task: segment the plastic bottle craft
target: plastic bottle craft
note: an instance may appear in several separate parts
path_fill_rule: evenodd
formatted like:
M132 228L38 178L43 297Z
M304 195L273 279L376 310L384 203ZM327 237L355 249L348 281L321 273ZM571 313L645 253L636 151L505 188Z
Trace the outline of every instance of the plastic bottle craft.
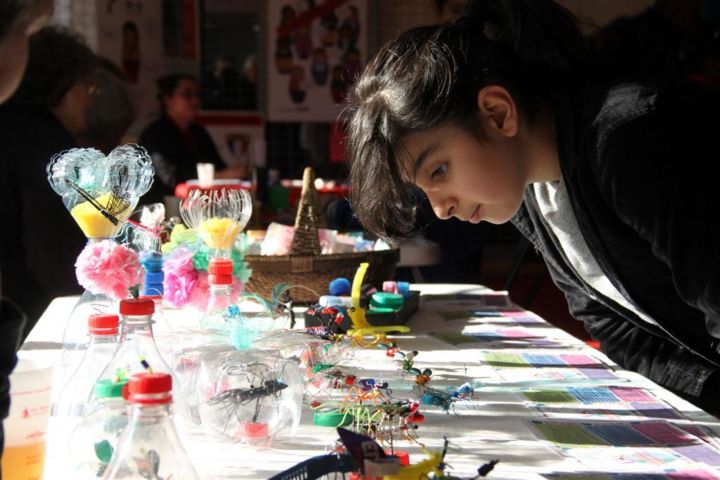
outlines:
M102 478L116 448L118 439L128 424L127 409L127 402L123 397L123 388L127 383L126 378L116 383L106 379L99 382L95 385L94 394L98 400L93 408L89 409L82 421L73 431L68 442L69 451L68 456L71 467L72 478L79 479Z
M114 382L129 379L133 374L147 372L162 373L173 373L168 365L161 355L155 342L152 324L152 317L154 310L154 300L146 298L121 300L119 309L120 309L122 328L118 346L112 358L105 366L99 376L99 380L108 380ZM98 398L93 395L90 399L89 404L92 409Z
M297 361L282 359L276 351L252 350L232 351L207 356L203 359L198 384L200 399L199 410L203 425L210 432L221 437L254 445L267 445L273 437L281 433L293 435L299 422L302 398L302 387Z
M67 371L72 371L81 357L76 351L86 349L88 342L84 323L92 313L114 313L116 301L126 297L128 288L141 282L142 272L136 252L111 240L116 236L127 222L141 195L147 192L153 181L154 171L150 157L142 147L130 144L116 148L107 156L95 149L73 149L54 155L47 167L48 181L88 240L87 245L78 258L76 272L79 284L86 289L68 319L63 336L63 363Z
M54 411L54 415L60 417L82 417L85 413L86 407L96 382L105 365L111 360L118 345L119 319L116 314L95 314L88 319L88 328L90 336L90 343L78 367L70 379L64 386L58 398Z
M231 289L233 281L233 264L231 256L231 249L237 237L248 223L252 212L252 199L246 190L226 190L193 190L181 204L180 211L184 222L190 227L198 231L205 244L211 249L208 267L210 299L201 323L204 328L215 330L225 330L225 322L223 316L227 308L231 303Z
M131 405L127 427L118 442L117 453L113 456L103 478L109 480L127 478L168 480L173 479L194 480L198 477L179 439L170 409L173 399L171 394L172 388L172 376L163 373L155 374L144 373L133 375L128 385L128 400Z

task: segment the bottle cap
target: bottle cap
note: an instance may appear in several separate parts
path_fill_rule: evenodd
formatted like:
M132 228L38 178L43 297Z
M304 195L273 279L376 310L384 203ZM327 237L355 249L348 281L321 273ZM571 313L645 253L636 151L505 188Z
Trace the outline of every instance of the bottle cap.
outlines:
M402 295L392 293L384 292L377 292L372 295L370 305L371 307L386 308L397 309L401 308L404 302L404 299Z
M162 283L150 284L143 284L142 296L147 296L152 297L161 296L164 292L164 288Z
M155 284L159 283L162 284L164 279L164 274L162 271L154 272L149 271L145 272L144 283L147 284Z
M121 315L153 315L155 304L153 300L146 298L138 298L136 299L129 299L121 300L120 303L119 310Z
M350 295L351 291L351 284L348 279L343 277L333 279L329 284L328 289L330 295L337 296L346 295Z
M140 373L132 376L128 385L128 394L130 403L147 404L157 404L170 403L172 399L171 393L172 387L172 376L167 373Z
M230 274L210 274L208 277L208 283L212 285L232 285L233 281L233 276Z
M123 388L127 383L127 379L124 379L118 382L114 382L110 379L104 379L97 381L94 387L94 393L97 398L123 398Z
M228 259L216 258L211 258L209 262L208 269L208 273L211 275L231 275L233 271L233 265L232 260Z
M382 285L382 290L383 292L394 293L399 293L398 290L398 286L397 282L393 281L384 281Z
M409 282L405 282L399 281L401 282L397 282L397 293L401 294L403 297L407 299L411 296L410 291L410 284Z
M89 316L88 321L88 329L91 334L100 335L118 335L118 330L119 320L118 315L112 314L94 314Z

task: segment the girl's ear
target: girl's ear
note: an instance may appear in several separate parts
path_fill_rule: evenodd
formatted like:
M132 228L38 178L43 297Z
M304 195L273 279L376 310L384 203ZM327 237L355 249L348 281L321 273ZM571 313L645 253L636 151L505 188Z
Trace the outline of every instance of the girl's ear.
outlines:
M508 138L514 137L518 134L519 121L517 108L513 98L507 89L498 85L489 85L480 90L477 97L477 102L483 126L487 128L487 133L499 135Z

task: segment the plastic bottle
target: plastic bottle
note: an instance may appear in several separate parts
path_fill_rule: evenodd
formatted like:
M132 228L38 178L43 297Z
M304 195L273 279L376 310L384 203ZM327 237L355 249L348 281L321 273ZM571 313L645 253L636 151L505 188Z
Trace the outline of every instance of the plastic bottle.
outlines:
M122 329L116 351L99 376L99 380L109 380L115 382L125 379L129 379L133 374L145 372L164 373L173 373L159 351L154 338L152 317L154 312L155 303L152 299L146 298L128 299L120 301L120 313ZM93 394L89 404L93 407L97 398Z
M103 478L107 480L118 479L175 479L192 480L198 477L178 437L170 408L172 403L172 376L161 373L145 373L133 375L128 385L128 400L130 404L128 425L118 442L118 448L107 469Z
M232 272L233 267L232 260L221 258L211 258L208 268L209 275L208 279L210 295L207 307L201 323L202 327L207 330L225 332L227 329L224 316L227 308L232 302L231 292L233 279Z
M90 316L87 321L90 340L89 346L75 371L60 393L54 409L54 415L60 417L82 417L85 413L87 403L93 391L94 386L104 367L111 360L118 345L118 336L119 320L116 314L96 314Z
M87 322L89 317L96 314L113 314L117 312L118 302L103 294L94 294L89 291L85 290L73 309L67 320L63 331L62 346L59 380L63 386L67 383L79 366L88 349L90 340L87 334Z
M123 397L123 387L127 384L127 380L116 382L101 380L95 385L94 393L97 400L93 408L89 409L81 423L73 430L69 442L69 459L72 477L76 479L93 479L102 477L116 449L118 440L128 423L127 409L128 403Z

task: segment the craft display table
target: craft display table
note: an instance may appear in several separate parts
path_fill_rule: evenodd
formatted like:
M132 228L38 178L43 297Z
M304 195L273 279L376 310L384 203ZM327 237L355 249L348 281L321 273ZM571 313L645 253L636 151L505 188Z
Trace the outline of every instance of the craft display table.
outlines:
M554 479L558 478L627 479L720 479L720 440L717 420L641 376L619 368L604 355L533 314L512 305L505 295L477 285L422 284L411 287L422 292L420 310L410 319L411 334L394 337L401 351L418 350L414 366L433 369L431 386L441 389L473 382L474 398L455 402L447 412L439 407L422 406L425 421L417 431L418 440L429 449L440 449L446 436L451 444L445 462L453 468L446 473L462 478L474 477L477 467L491 459L501 460L487 479ZM278 438L265 448L222 442L208 437L200 427L181 430L181 437L201 479L267 478L312 456L325 453L337 436L333 428L312 425L312 410L305 406L300 427L295 437ZM74 304L75 298L57 298L49 307L23 346L24 354L59 362L63 324ZM383 349L357 349L349 363L357 367L357 376L388 380L394 398L409 398L413 382L403 375L396 359L389 358ZM45 478L69 478L61 474L69 433L58 419L51 418ZM410 452L413 464L425 458L421 446L398 441L397 447Z

